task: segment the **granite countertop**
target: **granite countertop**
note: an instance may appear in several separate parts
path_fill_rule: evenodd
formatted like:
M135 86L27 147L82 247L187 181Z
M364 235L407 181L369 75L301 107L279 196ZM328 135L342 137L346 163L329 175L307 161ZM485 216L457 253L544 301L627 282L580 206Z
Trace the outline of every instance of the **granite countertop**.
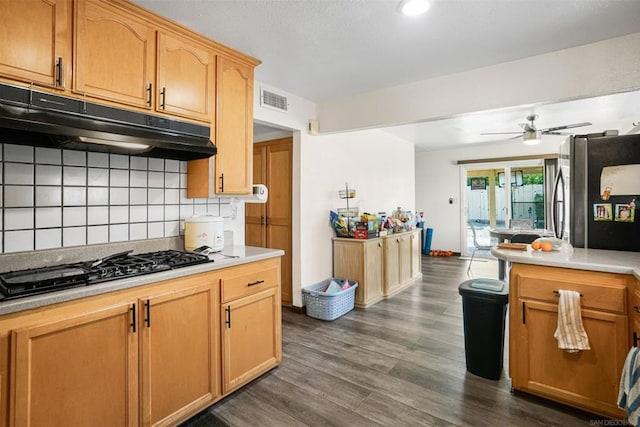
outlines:
M213 253L208 256L212 262L155 273L81 287L57 291L49 293L0 302L0 316L21 311L77 299L140 286L147 284L215 270L272 258L284 255L284 251L280 250L245 246L225 246L221 252Z
M544 252L540 251L534 251L528 246L526 251L519 250L501 249L493 246L491 253L499 259L513 263L530 264L545 266L625 274L631 274L640 280L640 252L632 252L564 247L559 251Z

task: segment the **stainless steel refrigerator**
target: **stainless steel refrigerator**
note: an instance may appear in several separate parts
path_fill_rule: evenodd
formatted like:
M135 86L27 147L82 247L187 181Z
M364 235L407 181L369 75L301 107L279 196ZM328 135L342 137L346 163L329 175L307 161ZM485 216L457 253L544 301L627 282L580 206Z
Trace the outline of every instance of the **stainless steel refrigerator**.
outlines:
M609 131L601 134L578 135L569 137L560 147L557 176L555 181L552 202L552 223L555 236L568 241L575 247L640 252L640 213L638 209L640 205L640 135L617 135Z

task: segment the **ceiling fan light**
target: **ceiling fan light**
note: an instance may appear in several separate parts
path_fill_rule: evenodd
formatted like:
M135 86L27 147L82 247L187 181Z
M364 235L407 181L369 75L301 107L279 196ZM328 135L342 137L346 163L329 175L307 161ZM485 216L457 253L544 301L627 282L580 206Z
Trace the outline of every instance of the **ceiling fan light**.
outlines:
M402 0L399 5L399 9L401 13L407 16L417 16L426 13L431 6L430 0Z
M541 132L539 131L528 131L523 133L523 143L526 145L536 145L541 143Z

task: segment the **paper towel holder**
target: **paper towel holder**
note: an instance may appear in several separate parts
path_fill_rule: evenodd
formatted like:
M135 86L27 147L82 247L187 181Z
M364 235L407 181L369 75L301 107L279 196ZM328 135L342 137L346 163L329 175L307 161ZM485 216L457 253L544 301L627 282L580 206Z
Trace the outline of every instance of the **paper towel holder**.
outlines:
M252 187L252 194L248 195L241 195L233 196L233 198L242 201L246 203L266 203L268 199L268 188L263 184L253 184Z

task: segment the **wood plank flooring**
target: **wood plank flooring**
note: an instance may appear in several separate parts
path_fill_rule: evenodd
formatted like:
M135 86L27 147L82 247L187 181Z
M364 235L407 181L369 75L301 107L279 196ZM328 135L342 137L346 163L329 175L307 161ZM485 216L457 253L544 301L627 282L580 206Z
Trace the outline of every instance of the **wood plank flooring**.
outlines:
M461 282L468 279L466 272L467 262L456 258L423 257L423 279L401 293L366 309L357 309L332 322L318 320L283 309L283 361L281 365L184 423L188 427L213 426L550 426L570 426L605 425L593 415L520 393L512 394L508 375L507 344L505 348L504 373L499 381L487 380L466 372L461 300L457 288ZM472 264L472 277L497 277L497 261L477 260Z

